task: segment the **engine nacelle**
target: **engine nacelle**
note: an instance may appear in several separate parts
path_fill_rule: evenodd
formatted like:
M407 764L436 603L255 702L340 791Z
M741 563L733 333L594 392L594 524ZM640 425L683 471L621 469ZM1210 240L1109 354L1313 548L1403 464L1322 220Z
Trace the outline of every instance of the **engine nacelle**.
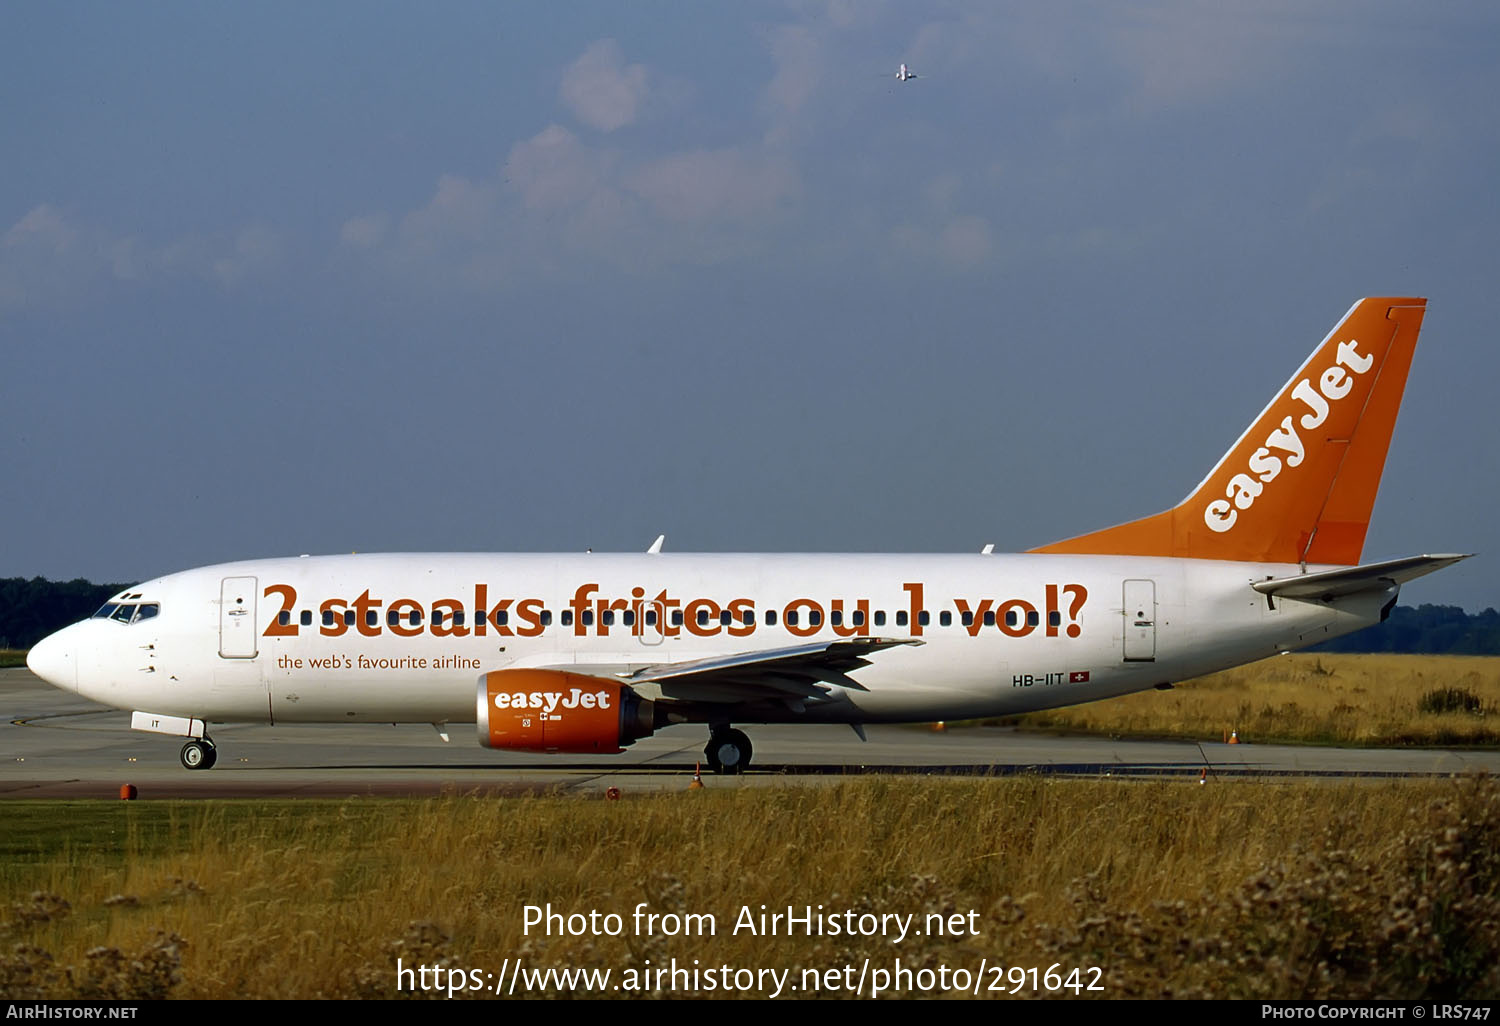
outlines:
M477 693L477 722L479 743L485 747L518 750L615 755L636 739L653 734L653 702L640 697L629 687L613 680L554 670L514 669L488 672L479 678Z

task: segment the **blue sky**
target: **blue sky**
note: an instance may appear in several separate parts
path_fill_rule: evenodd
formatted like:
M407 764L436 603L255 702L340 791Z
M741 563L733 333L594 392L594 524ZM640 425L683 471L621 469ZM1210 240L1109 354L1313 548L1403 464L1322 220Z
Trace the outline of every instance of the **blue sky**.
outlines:
M1480 558L1406 588L1402 600L1500 607L1495 575L1499 355L1493 342L1500 137L1500 9L1482 3L908 4L859 3L7 4L0 15L0 428L6 441L0 574L130 580L238 557L337 551L643 549L660 531L677 551L955 551L1024 548L1169 507L1197 482L1351 303L1365 294L1424 295L1431 302L1365 553L1367 560L1430 551L1479 551ZM902 60L923 77L895 82Z

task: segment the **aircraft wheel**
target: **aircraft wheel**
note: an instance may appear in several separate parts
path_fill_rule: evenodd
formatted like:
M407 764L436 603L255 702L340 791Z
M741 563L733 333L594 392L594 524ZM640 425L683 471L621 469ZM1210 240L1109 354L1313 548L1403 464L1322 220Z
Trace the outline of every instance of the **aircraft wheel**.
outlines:
M192 770L210 769L216 763L216 751L212 743L206 739L188 741L181 750L180 755L181 764L187 769Z
M713 732L705 750L706 760L713 771L720 774L731 775L743 772L750 766L752 747L750 740L743 732L733 729Z

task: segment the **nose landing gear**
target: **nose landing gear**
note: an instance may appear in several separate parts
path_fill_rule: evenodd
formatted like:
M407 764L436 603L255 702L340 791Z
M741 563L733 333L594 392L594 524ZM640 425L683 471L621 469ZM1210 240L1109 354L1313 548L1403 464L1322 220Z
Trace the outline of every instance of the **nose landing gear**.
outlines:
M750 764L752 753L752 746L748 737L741 731L724 726L711 729L711 738L705 748L705 757L709 766L715 773L729 775L740 773L746 770Z
M202 739L191 740L184 744L180 753L180 761L184 768L191 770L205 770L213 767L216 761L216 750L212 740L205 735Z

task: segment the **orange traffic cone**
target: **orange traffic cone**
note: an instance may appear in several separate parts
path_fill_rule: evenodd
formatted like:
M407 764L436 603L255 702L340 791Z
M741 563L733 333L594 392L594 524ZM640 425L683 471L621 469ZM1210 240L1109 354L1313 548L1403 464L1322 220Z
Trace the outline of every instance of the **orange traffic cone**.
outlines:
M701 789L704 787L701 777L701 763L695 763L695 773L692 781L688 786L688 790Z
M1229 744L1237 744L1241 743L1237 735L1237 731L1231 731L1230 737L1228 741Z
M1201 772L1199 783L1202 785L1206 784L1208 774L1207 773L1207 768L1204 768Z

